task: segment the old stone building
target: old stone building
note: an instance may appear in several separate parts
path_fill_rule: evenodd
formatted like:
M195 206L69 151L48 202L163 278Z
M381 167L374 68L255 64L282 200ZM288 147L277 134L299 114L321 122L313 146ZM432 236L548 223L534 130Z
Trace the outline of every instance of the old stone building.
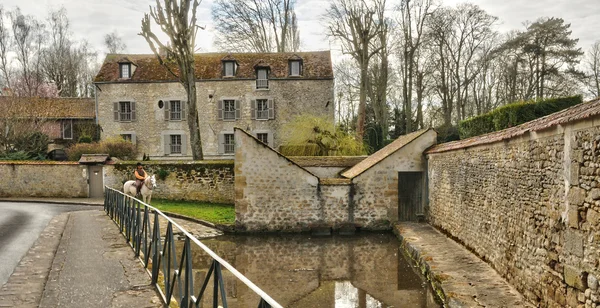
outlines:
M316 52L280 53L239 53L235 54L215 53L197 54L195 59L197 83L197 105L204 158L232 158L234 150L234 127L240 127L250 132L259 139L275 148L281 144L281 126L301 114L319 115L334 120L333 83L333 72L329 51ZM159 64L154 55L139 55L109 54L95 79L98 114L97 118L102 130L102 139L116 136L120 136L135 143L140 157L145 154L154 160L191 159L186 102L187 98L184 88L168 70Z

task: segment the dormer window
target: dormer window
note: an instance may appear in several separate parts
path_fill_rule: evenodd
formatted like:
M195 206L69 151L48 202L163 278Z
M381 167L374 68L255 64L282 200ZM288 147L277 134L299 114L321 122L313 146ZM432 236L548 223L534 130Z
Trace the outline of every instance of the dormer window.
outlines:
M120 68L119 70L120 74L120 78L131 78L131 63L120 63Z
M223 76L226 77L231 77L235 76L237 67L237 65L235 61L223 61Z
M257 73L256 88L259 89L267 89L269 88L268 77L268 72L269 72L268 68L257 68L256 73Z
M289 63L289 75L292 76L301 76L302 74L302 60L290 60Z

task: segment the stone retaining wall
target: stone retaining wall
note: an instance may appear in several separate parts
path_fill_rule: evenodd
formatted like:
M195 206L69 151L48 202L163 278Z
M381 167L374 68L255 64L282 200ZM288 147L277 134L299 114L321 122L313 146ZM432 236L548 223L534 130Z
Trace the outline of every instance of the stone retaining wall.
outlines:
M144 162L144 168L149 174L157 176L157 187L154 191L152 197L157 198L175 200L186 200L201 201L215 203L228 203L232 204L234 201L234 166L232 161L220 161L171 162ZM122 190L125 181L134 179L133 173L135 169L135 162L130 162L104 166L105 172L105 185L118 190ZM166 178L162 179L158 176L162 173L167 174Z
M85 198L89 196L89 187L87 181L88 175L87 173L88 167L74 163L34 162L2 162L0 165L0 197L46 197L69 198Z
M544 307L597 307L600 303L597 278L600 274L600 156L600 130L597 121L589 120L558 127L501 142L438 153L428 154L429 198L428 218L431 224L447 232L488 262L504 277L532 302Z

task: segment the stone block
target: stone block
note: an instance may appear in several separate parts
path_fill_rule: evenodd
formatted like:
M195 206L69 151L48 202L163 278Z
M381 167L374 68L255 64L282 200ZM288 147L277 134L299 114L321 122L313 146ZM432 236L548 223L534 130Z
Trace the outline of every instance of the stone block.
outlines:
M579 303L577 299L577 290L572 288L567 288L567 296L566 301L568 306L571 307L577 307Z
M573 206L575 207L569 209L567 215L568 213L568 226L572 228L577 229L579 228L579 212L577 208L578 207Z
M564 265L564 280L567 285L583 292L587 287L587 273L582 271L575 267L568 265ZM574 292L576 297L579 292L578 292ZM569 287L568 294L571 289ZM569 297L569 294L566 296Z
M570 168L570 176L569 181L571 185L578 185L579 183L579 163L571 163Z
M589 274L587 278L588 289L589 287L593 293L594 292L597 290L598 286L598 281L596 277L594 275L590 274Z
M584 237L577 230L567 229L564 234L564 246L565 252L578 257L583 257L583 249Z
M572 187L569 189L568 196L568 200L570 205L574 205L578 206L583 205L583 204L585 200L586 194L585 190L578 187Z
M587 212L586 221L590 223L593 226L597 226L600 221L600 213L592 209L588 209Z
M589 193L589 197L594 200L596 200L600 199L600 189L598 188L593 188Z

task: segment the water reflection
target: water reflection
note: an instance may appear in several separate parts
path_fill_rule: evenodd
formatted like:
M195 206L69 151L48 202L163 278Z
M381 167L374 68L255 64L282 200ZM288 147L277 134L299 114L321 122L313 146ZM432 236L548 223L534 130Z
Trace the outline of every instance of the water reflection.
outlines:
M360 235L350 236L311 237L304 235L269 235L251 236L247 235L223 236L201 241L226 260L279 303L286 307L364 308L379 307L440 307L434 300L432 291L427 287L422 278L407 262L400 252L398 240L391 234L360 233ZM256 307L259 300L258 296L230 273L223 271L228 307ZM212 259L197 249L194 253L194 288L199 290L206 277ZM201 307L212 307L212 280L202 301Z

